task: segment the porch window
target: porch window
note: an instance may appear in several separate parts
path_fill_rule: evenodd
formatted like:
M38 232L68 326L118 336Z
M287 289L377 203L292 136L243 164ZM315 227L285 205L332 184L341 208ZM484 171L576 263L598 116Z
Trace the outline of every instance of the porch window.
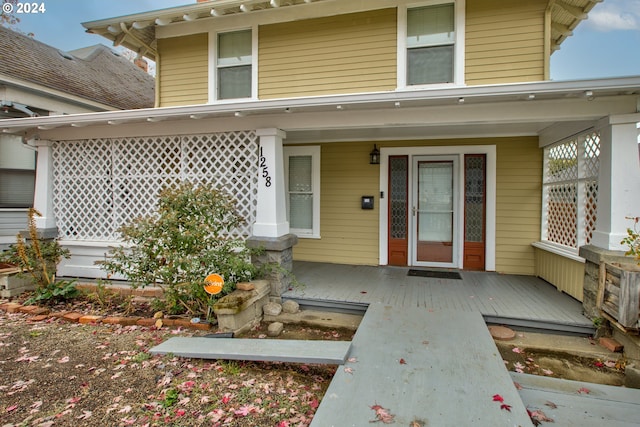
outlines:
M243 30L218 34L217 49L217 99L221 100L225 99L248 98L252 95L252 30Z
M288 219L291 232L301 237L320 238L319 224L320 200L320 147L315 145L310 147L284 147L285 164Z
M35 181L36 152L31 148L25 148L22 143L21 139L7 135L0 137L0 208L24 208L33 206L34 197Z
M407 86L454 82L455 44L456 40L454 3L412 8L407 10L406 59L406 82Z
M596 225L600 144L600 135L596 132L592 132L549 147L545 149L543 187L543 220L542 241L558 245L576 254L579 247L590 243L592 235Z

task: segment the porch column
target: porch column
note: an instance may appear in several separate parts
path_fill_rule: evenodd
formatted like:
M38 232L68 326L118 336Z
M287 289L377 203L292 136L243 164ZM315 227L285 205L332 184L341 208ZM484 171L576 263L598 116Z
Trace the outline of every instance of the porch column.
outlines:
M640 114L628 114L630 115L611 116L602 120L600 128L600 163L598 189L598 199L596 228L592 237L591 244L600 248L608 250L628 250L620 242L627 234L626 229L632 226L632 222L625 217L640 217L640 156L638 140L639 131L636 124L640 121Z
M54 212L53 195L53 171L51 147L51 141L45 140L33 140L28 143L37 148L37 156L34 201L34 208L43 215L35 218L37 229L43 239L56 238L58 234Z
M260 139L259 146L258 187L256 221L253 225L253 236L246 241L248 247L265 250L262 254L253 257L252 262L257 265L270 265L267 279L270 284L270 299L279 303L283 292L287 290L292 280L293 258L292 248L297 242L297 236L289 233L289 225L286 214L285 181L283 154L283 139L287 136L283 130L273 129L257 129L256 134Z
M258 187L256 221L253 226L253 235L265 237L280 237L289 233L289 224L286 217L285 189L283 155L283 139L287 136L283 130L273 129L257 129L256 134L260 139L259 146Z

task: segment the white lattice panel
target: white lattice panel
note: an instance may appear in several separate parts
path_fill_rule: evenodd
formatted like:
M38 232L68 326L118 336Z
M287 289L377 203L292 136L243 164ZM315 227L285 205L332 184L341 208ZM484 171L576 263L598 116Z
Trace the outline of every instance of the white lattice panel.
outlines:
M580 136L570 141L552 147L545 150L545 173L544 180L546 240L573 248L590 243L592 234L596 227L597 209L600 142L599 134L595 132Z
M53 143L54 195L54 208L61 238L69 240L84 240L113 241L118 239L117 229L125 222L135 217L152 214L157 204L157 196L162 189L184 181L212 183L234 195L238 203L238 207L246 222L242 228L233 232L234 237L249 236L255 217L257 189L257 138L253 132L231 132L218 134L163 137L150 137L69 141Z

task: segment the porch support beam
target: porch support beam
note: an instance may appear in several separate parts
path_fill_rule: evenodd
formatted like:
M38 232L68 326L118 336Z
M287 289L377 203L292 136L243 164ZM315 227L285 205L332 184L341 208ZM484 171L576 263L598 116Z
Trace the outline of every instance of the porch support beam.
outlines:
M273 128L267 129L257 129L256 134L259 138L258 188L256 220L253 226L253 236L277 238L288 234L290 230L286 215L284 163L283 165L283 141L286 137L286 132Z
M55 220L53 198L53 175L52 152L51 141L43 140L33 140L28 143L37 148L37 157L35 187L34 198L34 208L39 211L42 217L35 217L36 227L42 238L53 238L57 237L58 232Z
M628 114L630 115L611 116L604 119L599 123L600 133L600 165L598 189L598 207L596 229L593 234L591 243L595 246L608 250L627 250L620 242L627 234L626 229L632 226L632 222L625 217L635 217L640 216L640 157L638 140L639 132L637 125L640 120L640 114Z

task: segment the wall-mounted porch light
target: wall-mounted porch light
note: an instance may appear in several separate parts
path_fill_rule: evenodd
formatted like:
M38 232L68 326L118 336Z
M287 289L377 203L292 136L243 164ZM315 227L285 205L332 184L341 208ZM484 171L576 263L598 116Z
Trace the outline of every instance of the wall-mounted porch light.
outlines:
M374 164L375 165L380 164L380 152L377 148L375 144L374 143L374 148L370 153L370 164Z

